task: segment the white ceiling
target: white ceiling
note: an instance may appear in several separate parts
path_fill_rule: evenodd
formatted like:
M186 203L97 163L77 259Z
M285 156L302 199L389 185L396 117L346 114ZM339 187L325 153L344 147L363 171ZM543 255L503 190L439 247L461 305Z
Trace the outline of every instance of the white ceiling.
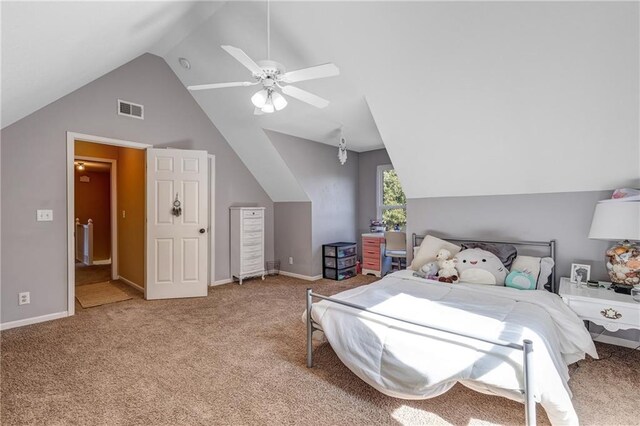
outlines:
M323 111L291 99L288 107L279 113L255 117L249 99L256 88L233 88L194 93L194 97L275 202L308 199L262 129L268 129L330 144L337 144L337 129L343 124L349 148L360 152L386 146L409 198L598 190L628 185L640 185L639 86L639 2L335 2L272 2L272 57L291 70L332 61L342 69L339 77L295 84L332 101ZM3 4L2 41L3 127L146 51L162 55L185 85L247 80L249 72L218 46L226 43L240 48L256 60L265 59L265 2L232 2L224 4L164 3L55 4ZM192 70L183 70L176 61L182 55L192 62ZM61 26L71 18L78 26Z
M37 110L146 52L162 55L220 7L223 2L15 2L2 1L2 29L2 128Z

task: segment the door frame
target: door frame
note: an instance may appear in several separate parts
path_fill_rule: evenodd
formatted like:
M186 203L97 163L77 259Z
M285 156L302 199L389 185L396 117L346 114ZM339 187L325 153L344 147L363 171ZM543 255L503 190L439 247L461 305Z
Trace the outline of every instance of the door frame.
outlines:
M66 131L67 171L67 279L68 283L67 292L67 312L69 317L75 314L75 240L74 236L75 228L75 180L74 182L75 143L77 140L106 145L118 146L143 150L152 147L152 145L136 142ZM117 214L112 216L112 221L117 219ZM111 247L117 250L117 245ZM112 276L115 273L112 267ZM116 174L112 174L112 183L114 175Z
M215 155L208 154L209 184L209 224L208 228L209 242L209 278L208 286L215 286L215 208Z
M118 248L117 229L118 228L117 213L118 209L117 204L117 160L98 157L82 156L74 156L74 160L100 162L110 164L110 214L111 234L110 232L111 248L110 252L111 260L111 279L118 279ZM75 207L75 198L74 200L74 209Z

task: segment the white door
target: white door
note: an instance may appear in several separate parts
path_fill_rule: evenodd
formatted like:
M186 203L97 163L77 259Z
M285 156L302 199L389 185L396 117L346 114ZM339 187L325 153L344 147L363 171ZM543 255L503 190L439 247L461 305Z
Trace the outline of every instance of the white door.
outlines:
M208 260L208 157L205 151L147 148L147 193L146 272L145 299L156 299L207 296ZM174 212L174 207L182 210Z

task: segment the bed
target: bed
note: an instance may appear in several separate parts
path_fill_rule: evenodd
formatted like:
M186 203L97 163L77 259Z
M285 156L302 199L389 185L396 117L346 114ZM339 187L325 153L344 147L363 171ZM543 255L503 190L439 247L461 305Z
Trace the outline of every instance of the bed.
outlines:
M351 289L329 297L307 291L307 309L304 316L307 326L307 367L313 367L313 337L326 338L342 362L365 382L388 396L406 399L423 399L435 397L447 391L458 382L476 391L501 396L524 403L526 424L535 425L535 403L540 402L553 424L578 424L578 419L572 404L569 386L568 365L584 358L585 353L597 358L595 347L581 320L554 293L543 290L526 291L505 287L461 283L453 285L414 276L411 270L396 272L372 284ZM529 244L539 248L545 243L554 254L555 246L551 242L515 242L522 246ZM321 300L314 304L313 297Z

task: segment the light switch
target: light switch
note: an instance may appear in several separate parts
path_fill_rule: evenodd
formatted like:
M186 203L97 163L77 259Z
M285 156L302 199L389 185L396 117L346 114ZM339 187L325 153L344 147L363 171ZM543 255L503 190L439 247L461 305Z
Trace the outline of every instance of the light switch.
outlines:
M53 221L53 210L37 210L37 221Z

